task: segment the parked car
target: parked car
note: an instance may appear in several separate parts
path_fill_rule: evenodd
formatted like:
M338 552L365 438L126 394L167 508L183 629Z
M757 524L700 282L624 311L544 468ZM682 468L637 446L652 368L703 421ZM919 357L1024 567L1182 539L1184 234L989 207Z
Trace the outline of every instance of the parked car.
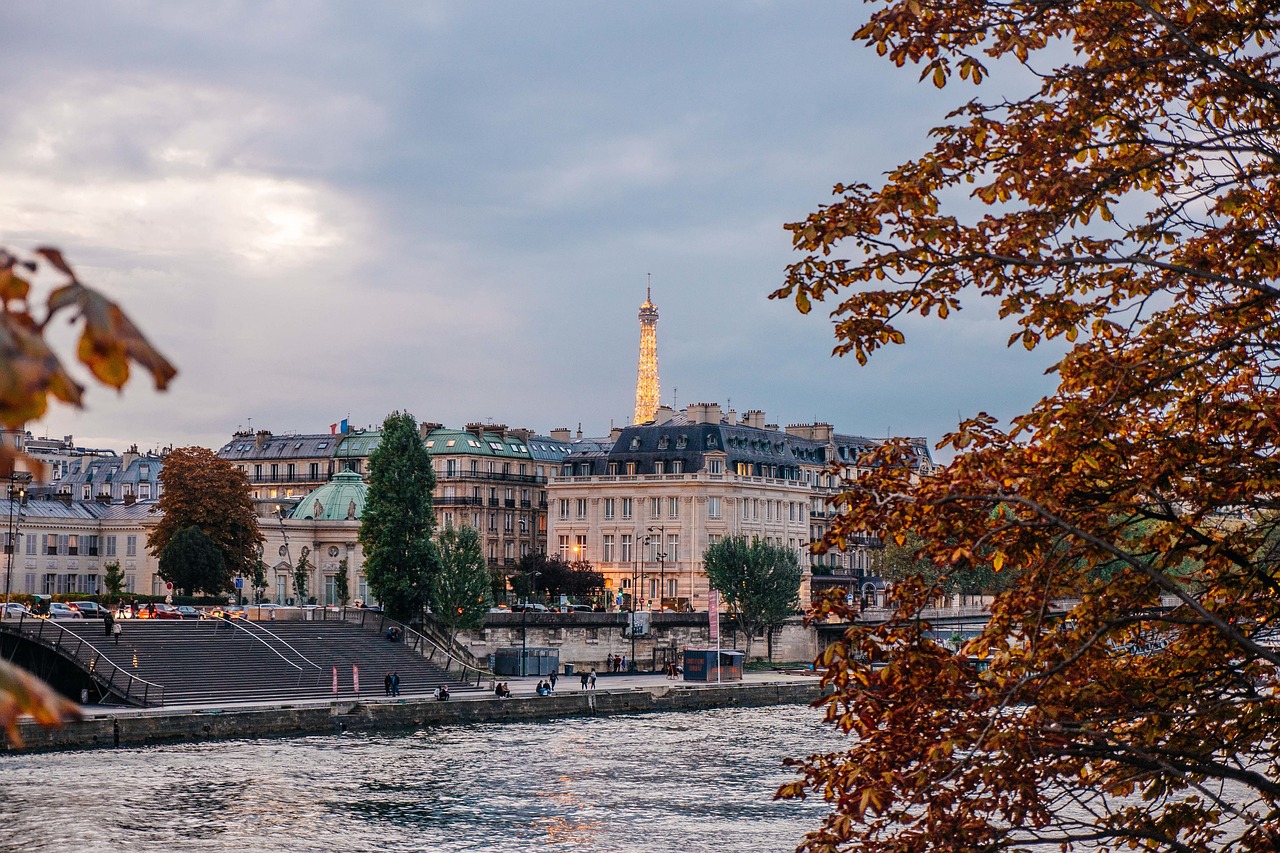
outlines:
M80 601L69 604L73 609L77 610L86 618L105 618L109 609L93 601Z
M177 620L182 618L181 614L175 606L165 603L154 603L154 611L151 604L139 611L139 618L150 619L164 619Z
M559 612L564 613L588 613L593 612L593 608L591 605L579 604L571 604L567 605L563 605L559 607Z
M548 607L540 603L527 602L518 604L512 606L512 612L548 612Z
M33 615L31 611L23 605L15 602L7 604L0 603L0 614L5 618L10 618L29 617Z
M188 605L181 605L176 608L182 619L198 619L202 618L202 613L195 607Z
M82 619L85 617L81 613L63 602L53 602L49 604L49 619Z

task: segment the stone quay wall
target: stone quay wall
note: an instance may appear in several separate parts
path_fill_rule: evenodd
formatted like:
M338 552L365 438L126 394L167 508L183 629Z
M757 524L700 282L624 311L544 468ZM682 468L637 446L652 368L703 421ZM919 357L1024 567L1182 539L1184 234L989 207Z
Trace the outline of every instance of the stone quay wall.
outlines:
M813 702L822 695L818 678L801 681L723 685L676 685L562 693L547 697L521 697L506 699L415 700L314 703L268 707L103 712L92 709L86 719L69 723L60 728L43 728L30 721L19 724L25 752L276 736L401 729L486 722L525 722L564 717L697 710L726 707L752 707Z
M710 648L708 616L705 612L653 614L648 634L633 639L627 632L629 613L534 613L488 614L482 629L460 631L457 641L480 660L502 648L551 648L559 650L560 665L573 664L578 670L594 668L601 672L609 671L606 662L612 656L624 656L644 670L671 659L686 647ZM817 631L797 616L773 633L772 660L779 662L812 662L821 651ZM742 631L735 631L731 619L721 618L721 648L745 650L745 637ZM769 645L764 635L752 639L752 660L766 660L769 656Z

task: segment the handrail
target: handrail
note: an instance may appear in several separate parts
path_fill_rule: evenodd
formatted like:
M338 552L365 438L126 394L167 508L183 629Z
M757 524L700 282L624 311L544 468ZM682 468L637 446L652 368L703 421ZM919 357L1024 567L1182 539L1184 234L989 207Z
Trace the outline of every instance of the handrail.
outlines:
M253 622L245 619L245 624L240 626L244 630L249 631L247 626L251 626L267 634L279 642L299 657L304 662L322 672L324 668L312 661L277 634L264 627L260 622Z
M378 617L378 632L382 633L387 626L394 626L401 629L406 647L428 660L434 660L434 654L437 650L451 660L456 660L461 668L475 673L477 687L486 676L492 679L496 677L492 671L468 664L460 660L433 640L397 621L389 618L382 613L363 608L348 608L344 606L338 613L338 620L355 624L363 628L368 627L366 623L373 617ZM433 650L429 655L424 650L428 647ZM359 619L355 618L355 613L359 613ZM323 618L327 619L327 611L322 611L326 614Z
M120 693L114 682L117 672L127 679L122 696L126 701L132 699L139 701L144 706L148 705L153 688L159 695L157 705L164 706L164 687L136 676L111 661L104 652L75 633L49 619L34 617L38 625L34 631L23 630L24 620L31 621L23 614L18 617L17 625L12 625L12 620L0 620L0 629L28 639L72 661L85 667L90 678L109 692ZM45 637L46 624L57 629L57 635L51 639ZM108 678L100 674L99 665L103 661L110 667ZM64 645L63 640L68 635L76 640L75 650L71 651L70 642ZM142 685L141 697L136 696L134 690L136 685ZM86 647L92 654L86 659L80 655Z
M279 657L286 663L302 673L302 667L291 661L269 643L261 638L253 634L247 629L237 623L237 620L233 620L223 616L216 616L211 619L216 622L220 621L245 632L245 635L263 644L267 648Z

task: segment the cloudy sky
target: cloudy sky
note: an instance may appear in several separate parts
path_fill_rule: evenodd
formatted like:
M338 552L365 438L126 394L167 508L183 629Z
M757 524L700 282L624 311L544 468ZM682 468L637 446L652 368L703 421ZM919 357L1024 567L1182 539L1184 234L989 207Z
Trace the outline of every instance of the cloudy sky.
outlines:
M60 245L85 280L121 302L181 373L166 395L137 380L120 395L92 387L84 412L59 409L29 428L92 446L222 445L236 428L319 433L346 416L354 427L377 423L394 408L455 427L480 419L544 431L563 425L597 436L632 416L638 342L636 315L650 274L657 308L663 403L712 402L765 410L771 423L830 421L845 433L941 436L961 415L1021 412L1049 389L1046 354L1006 349L1007 330L978 304L945 323L913 324L907 347L876 356L868 368L831 357L830 322L769 299L793 253L783 227L827 200L836 181L870 181L925 145L925 132L969 90L939 92L849 40L868 10L855 2L330 2L7 2L1 5L0 240L17 248Z

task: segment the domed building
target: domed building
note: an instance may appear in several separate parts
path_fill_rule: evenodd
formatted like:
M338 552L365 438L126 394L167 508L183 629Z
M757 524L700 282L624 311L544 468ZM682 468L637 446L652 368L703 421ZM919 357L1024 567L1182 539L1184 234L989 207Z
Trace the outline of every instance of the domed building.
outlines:
M307 604L313 597L318 604L338 604L358 600L369 601L367 582L363 573L363 552L358 540L361 516L367 499L368 487L359 474L346 469L303 497L291 511L273 520L261 519L261 528L265 538L263 560L267 567L267 589L264 596L266 600L281 604ZM303 558L308 564L308 580L306 593L299 602L294 585L294 570ZM345 597L340 587L343 561L346 565Z

